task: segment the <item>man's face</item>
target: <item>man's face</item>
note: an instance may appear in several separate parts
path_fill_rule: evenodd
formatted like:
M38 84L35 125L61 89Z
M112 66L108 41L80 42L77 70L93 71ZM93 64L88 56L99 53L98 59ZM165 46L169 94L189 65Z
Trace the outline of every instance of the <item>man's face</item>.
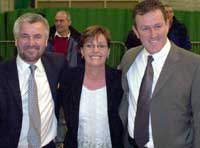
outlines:
M66 14L62 12L58 12L55 17L55 26L57 31L60 35L65 36L67 35L69 30L69 26L71 25L71 22L68 18Z
M44 52L47 45L47 39L45 25L40 22L33 23L31 24L27 22L25 22L20 26L19 37L15 39L15 46L17 47L19 56L26 62L30 64L34 64L40 58Z
M157 10L151 11L143 15L136 15L135 22L136 20L136 26L137 27L133 26L133 29L138 38L139 38L144 46L148 52L152 54L160 51L165 44L167 40L167 35L169 26L168 21L166 22L162 13L158 8Z

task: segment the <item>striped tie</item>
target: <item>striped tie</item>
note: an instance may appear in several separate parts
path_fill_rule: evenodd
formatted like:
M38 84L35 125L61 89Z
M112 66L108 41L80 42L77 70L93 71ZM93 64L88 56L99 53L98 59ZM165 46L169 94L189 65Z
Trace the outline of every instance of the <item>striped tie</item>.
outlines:
M28 148L40 148L41 144L41 122L39 108L38 100L37 89L36 82L34 76L35 69L38 68L34 65L30 65L30 69L31 73L28 80L28 99L29 117L29 122L28 139Z

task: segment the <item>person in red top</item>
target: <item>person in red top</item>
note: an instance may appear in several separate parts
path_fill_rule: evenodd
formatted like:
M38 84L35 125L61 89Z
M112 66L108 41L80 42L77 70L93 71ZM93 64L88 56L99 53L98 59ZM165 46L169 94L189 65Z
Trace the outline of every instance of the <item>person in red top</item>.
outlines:
M54 25L50 28L50 32L47 49L45 50L48 52L52 52L64 54L67 59L68 63L70 67L75 67L82 64L81 54L79 48L79 42L81 35L78 31L71 26L71 17L69 12L62 10L60 11L58 11L55 16L55 20ZM59 113L58 131L56 139L56 143L62 145L62 143L64 140L64 133L66 130L66 126L64 118L62 108ZM60 101L58 106L60 107Z
M53 52L60 53L65 55L69 63L69 66L74 67L81 63L81 58L78 45L80 38L81 34L75 29L71 26L71 18L70 13L62 10L60 11L58 11L55 16L55 24L50 29L50 34L48 44L47 51Z

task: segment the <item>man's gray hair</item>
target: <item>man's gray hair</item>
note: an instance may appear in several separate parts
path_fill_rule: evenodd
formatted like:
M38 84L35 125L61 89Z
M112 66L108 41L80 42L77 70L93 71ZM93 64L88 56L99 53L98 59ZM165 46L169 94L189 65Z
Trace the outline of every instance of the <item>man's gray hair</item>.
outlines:
M56 15L60 13L67 15L66 16L66 20L67 18L70 22L71 20L71 16L70 12L63 10L61 10L57 12Z
M19 36L20 28L22 24L26 22L32 24L38 22L42 22L40 23L44 24L45 28L45 32L47 39L49 36L49 24L47 20L45 19L47 18L45 18L39 14L35 13L26 13L24 14L17 18L17 19L14 24L13 31L13 33L16 40Z

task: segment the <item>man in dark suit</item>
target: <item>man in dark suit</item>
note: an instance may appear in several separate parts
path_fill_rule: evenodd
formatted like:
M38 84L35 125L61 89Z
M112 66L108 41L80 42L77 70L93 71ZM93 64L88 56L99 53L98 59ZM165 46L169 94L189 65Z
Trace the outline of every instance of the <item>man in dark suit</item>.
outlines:
M48 53L44 53L47 44L49 33L49 26L47 20L38 14L32 13L26 13L18 18L15 23L13 29L15 40L15 44L19 53L16 58L1 64L0 69L0 143L0 147L5 148L26 148L30 147L37 148L41 147L44 148L55 148L54 138L55 138L57 131L57 120L55 114L57 103L56 94L56 90L58 86L59 76L61 72L62 68L65 64L65 58L59 55L55 55ZM36 123L41 124L37 137L39 142L33 142L37 139L35 137L31 138L33 135L33 128L31 128L35 122L30 111L31 106L29 102L33 97L31 96L35 96L35 100L38 108L39 108L38 114L35 115L41 119ZM30 85L36 88L34 95L30 96ZM36 84L30 84L30 76L33 75ZM34 65L36 67L35 72L32 74L29 67ZM34 108L31 112L35 112Z
M120 116L123 122L125 131L124 134L124 142L125 148L142 148L146 147L151 148L198 148L200 144L200 98L200 57L192 53L182 49L168 40L167 36L169 25L165 12L164 7L161 2L153 0L147 0L139 3L135 8L133 14L135 19L135 23L133 29L137 36L142 41L142 46L130 49L124 56L119 67L123 70L122 83L124 91L124 96L120 108ZM153 59L152 65L149 69L153 69L153 78L150 93L149 99L139 107L137 106L140 102L139 97L141 93L139 91L142 80L146 67L150 67L147 63L147 57L152 55ZM136 125L136 117L139 110L145 112L149 112L147 118L149 122L147 126L147 130L145 134L146 125L141 122L143 126L143 130L139 134L136 132L138 129ZM143 146L139 146L140 141L135 139L140 134L144 134L140 138L141 141L147 138L147 142ZM142 120L140 121L145 121L145 116ZM145 107L149 105L146 109Z

